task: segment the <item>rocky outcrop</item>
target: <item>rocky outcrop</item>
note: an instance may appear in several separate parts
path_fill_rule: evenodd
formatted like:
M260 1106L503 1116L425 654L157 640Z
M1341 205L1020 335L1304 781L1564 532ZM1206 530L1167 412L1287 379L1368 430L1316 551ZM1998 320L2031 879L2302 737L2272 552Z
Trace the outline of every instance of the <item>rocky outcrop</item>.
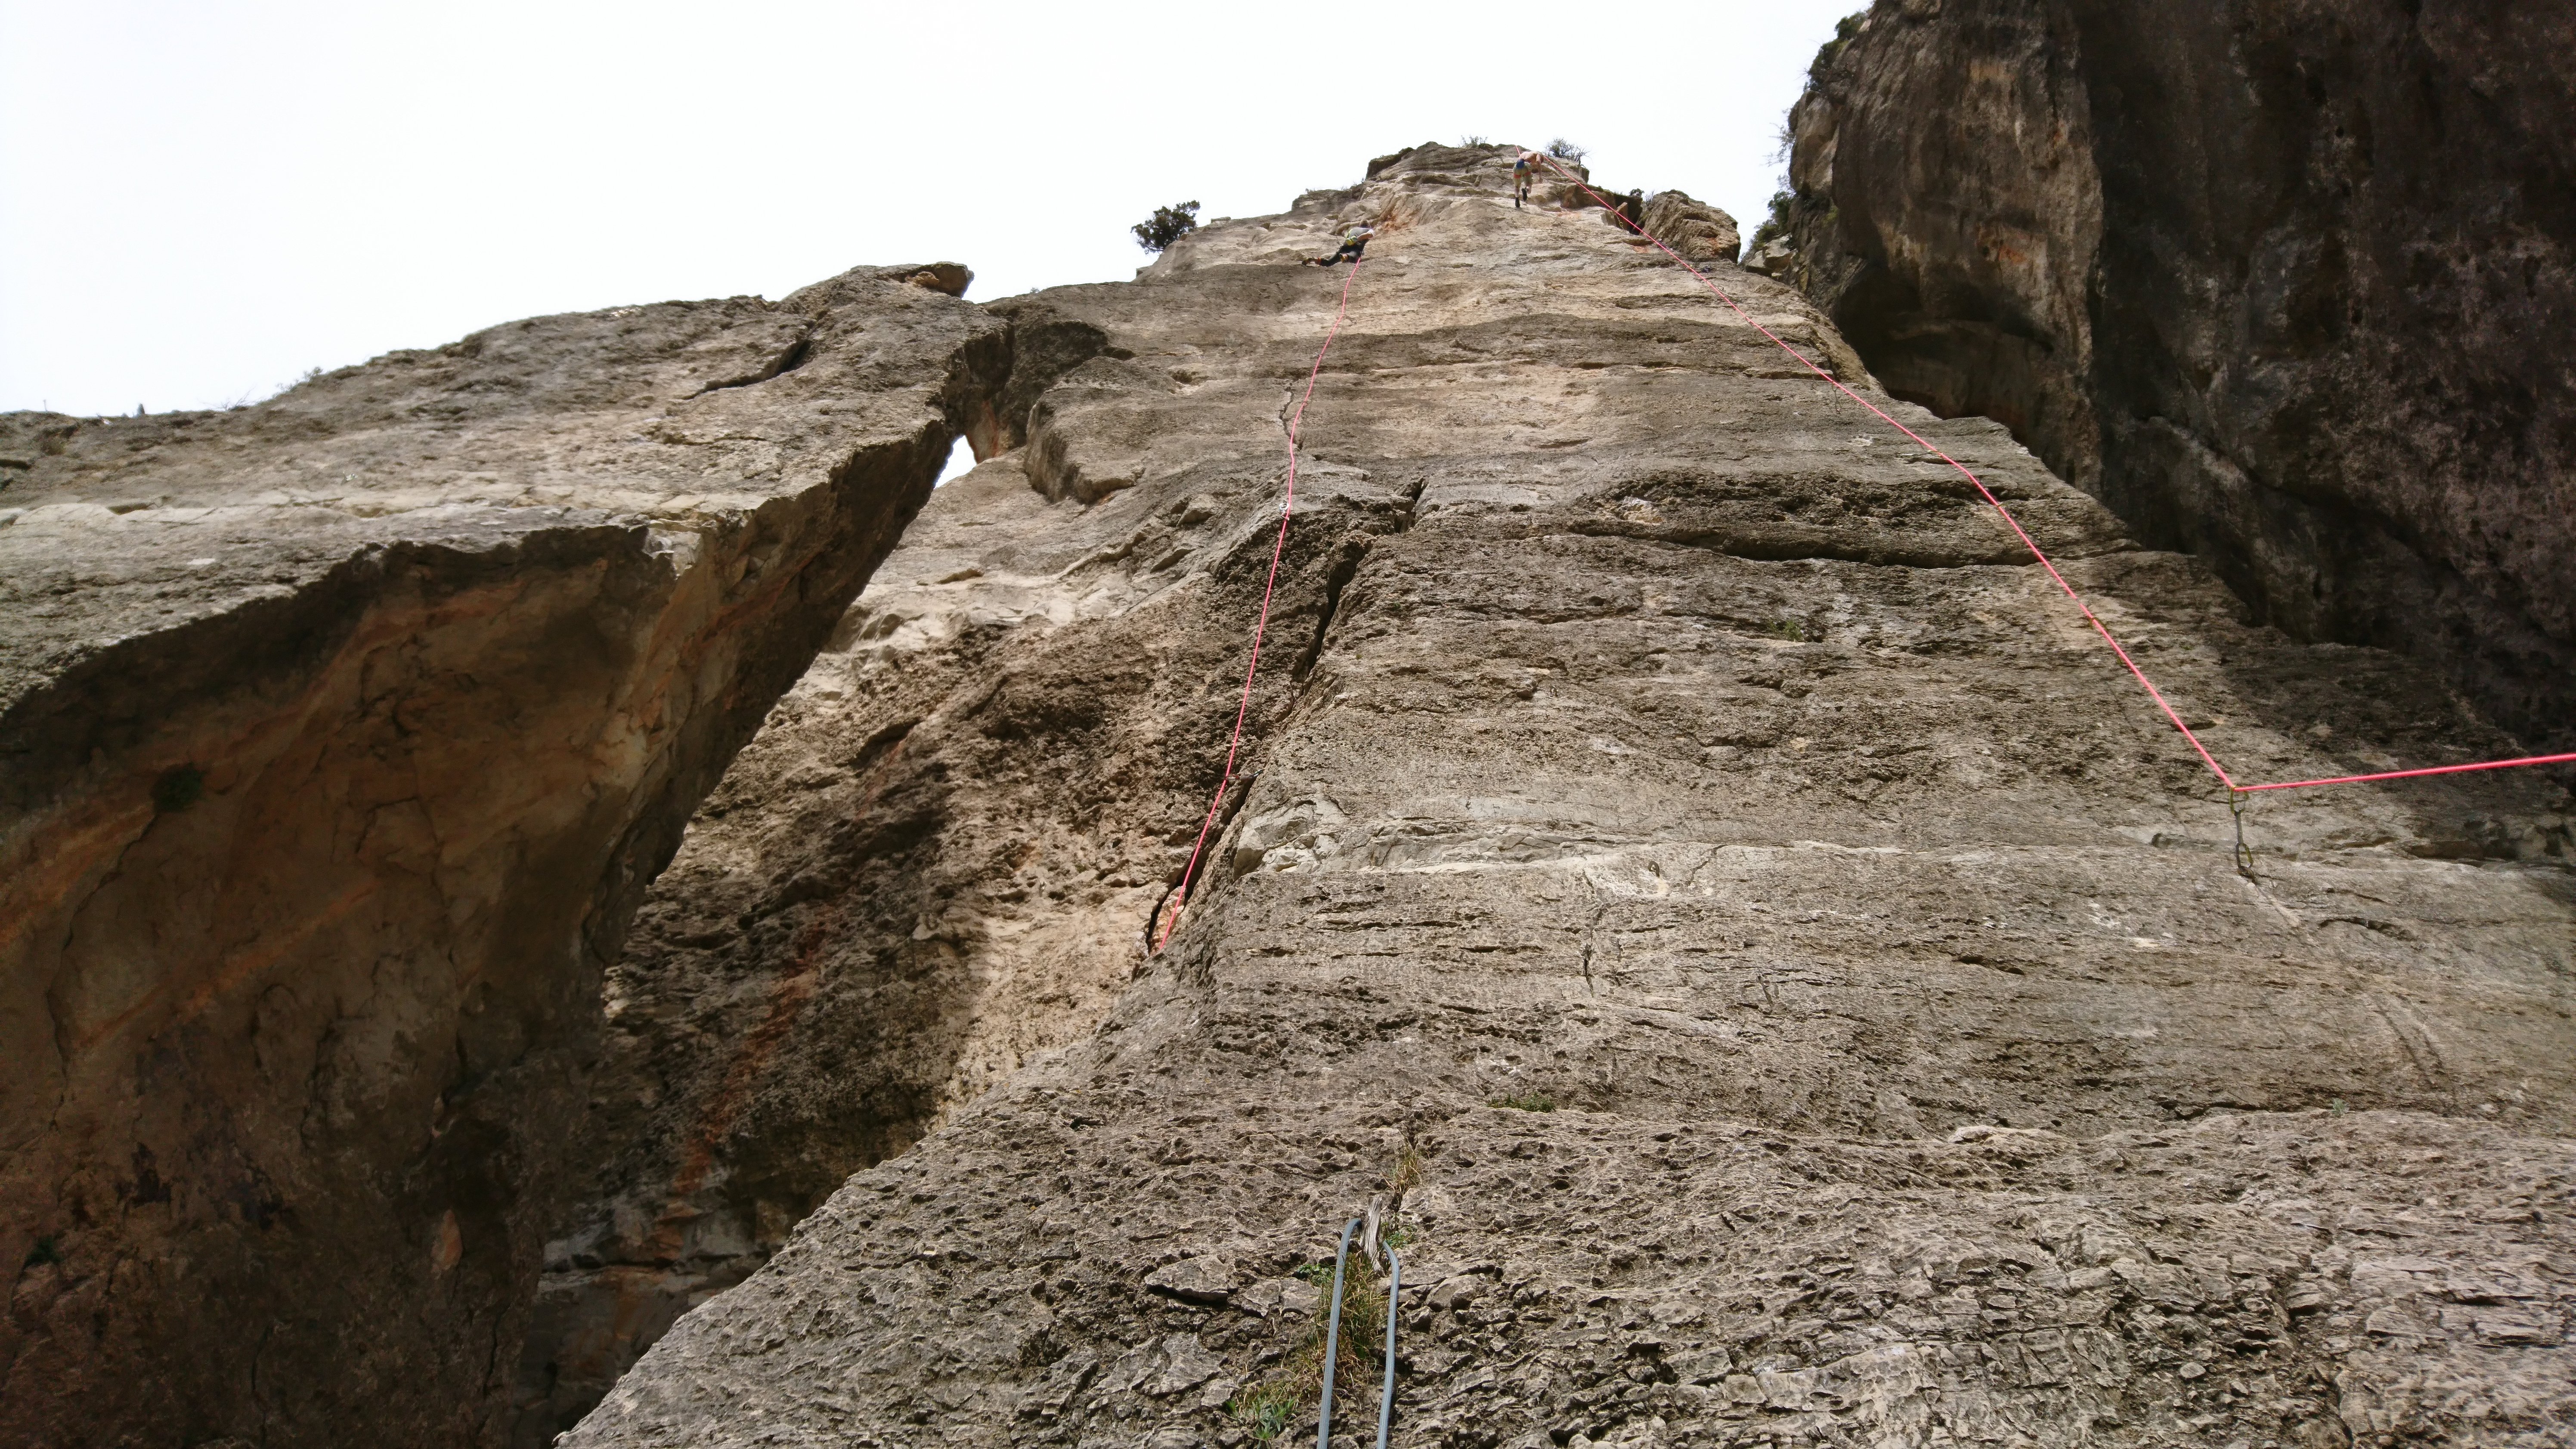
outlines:
M579 1418L683 1310L750 1273L853 1171L893 1154L1028 1061L1089 1033L1134 970L1146 915L1183 866L1222 763L1251 617L1266 583L1284 417L1325 315L1298 258L1328 252L1347 222L1366 219L1399 234L1443 198L1486 191L1496 150L1424 146L1371 163L1401 187L1312 193L1287 214L1252 224L1263 271L1227 294L1271 322L1251 340L1236 315L1173 307L1161 287L1078 287L1004 303L1018 359L980 469L937 494L826 652L702 813L610 981L611 1044L590 1139L609 1149L592 1195L557 1241L522 1369L520 1441L538 1446ZM1411 488L1327 467L1305 476L1250 728L1258 739L1287 707L1357 560L1410 521ZM1702 256L1734 244L1732 219L1677 192L1653 198ZM1185 238L1152 275L1187 275L1213 264ZM1562 182L1537 199L1554 210L1593 204ZM1238 268L1249 240L1235 236L1218 264Z
M0 1249L13 1284L0 1330L0 1415L14 1444L471 1444L497 1441L546 1238L565 1212L564 1161L599 1044L600 982L649 883L729 760L804 668L924 498L958 430L987 430L1011 360L1007 323L961 301L962 267L856 271L774 303L747 298L534 319L328 375L248 410L117 420L14 414L0 423Z
M2378 1434L2537 1446L2576 1428L2567 1359L2573 942L2565 789L2527 773L2258 803L2247 876L2207 777L1976 496L1598 216L1508 203L1508 149L1421 148L1380 160L1363 186L1193 233L1135 284L1050 291L1019 305L1101 348L1029 397L1028 441L935 497L824 658L696 823L613 978L610 1109L628 1142L549 1266L559 1321L614 1371L619 1305L661 1317L768 1258L678 1321L571 1434L574 1445L1245 1444L1264 1389L1311 1406L1312 1267L1372 1199L1403 1241L1398 1442L1462 1446L1718 1443L2342 1444ZM2102 504L2053 477L1996 424L1881 401L1994 485L2228 759L2262 773L2461 758L2515 747L2417 661L2251 625L2204 562L2140 547ZM1282 424L1345 280L1294 265L1355 218L1380 226L1303 425L1299 499L1241 799L1224 801L1217 868L1158 957L1137 939L1215 784L1285 460ZM1795 290L1710 260L1751 314L1815 356L1841 344ZM1360 1348L1341 1380L1350 1423L1375 1417L1375 1364ZM798 1226L786 1225L843 1167L870 1162Z
M1679 255L1694 265L1712 261L1737 262L1742 248L1734 219L1723 211L1699 202L1680 191L1663 191L1648 199L1640 219L1645 232L1674 248Z
M1180 865L1222 766L1248 625L1270 567L1283 399L1308 362L1314 273L1277 269L1243 300L1275 318L1247 343L1238 318L1170 314L1154 289L1067 288L1007 309L1017 334L1066 341L1040 361L1063 375L1011 415L1014 448L938 491L818 660L700 814L608 982L610 1034L587 1138L607 1150L591 1194L555 1244L523 1370L520 1442L540 1446L580 1416L681 1311L746 1275L854 1171L901 1151L963 1103L1095 1027L1134 970L1146 916ZM1410 519L1406 486L1327 468L1305 479L1250 727L1262 732L1287 708L1356 560ZM1302 248L1330 234L1320 202L1290 228Z
M2564 80L2576 11L2387 0L1942 0L1880 0L1858 32L1822 59L1792 116L1795 264L1765 256L1817 298L1890 389L1946 415L1991 415L2152 543L2202 555L2263 620L2304 638L2372 644L2414 653L2516 727L2564 743L2576 711L2576 404L2564 384L2576 356L2576 97Z

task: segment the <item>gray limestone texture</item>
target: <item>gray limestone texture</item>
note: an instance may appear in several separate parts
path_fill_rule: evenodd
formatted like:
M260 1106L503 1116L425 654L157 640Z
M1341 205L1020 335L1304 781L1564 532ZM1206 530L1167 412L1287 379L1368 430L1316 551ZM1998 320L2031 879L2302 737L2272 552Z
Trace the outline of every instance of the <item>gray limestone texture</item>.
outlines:
M549 1311L596 1386L652 1334L616 1335L621 1302L669 1322L567 1444L1226 1446L1311 1433L1314 1267L1346 1217L1377 1208L1409 1263L1398 1311L1397 1443L1452 1446L2564 1444L2576 1430L2576 1237L2575 886L2564 774L2492 774L2259 800L2246 873L2212 779L1966 483L1814 377L1596 211L1509 203L1507 148L1417 147L1278 216L1210 223L1129 284L1061 289L1014 304L1078 361L1010 386L985 464L938 495L692 829L611 977L601 1168L548 1262ZM1713 257L1704 265L1751 313L1986 477L2230 766L2260 777L2451 762L2519 747L2421 661L2258 624L2203 560L2150 548L1986 419L1941 419L1887 396L1799 291ZM1283 424L1346 278L1295 265L1357 219L1379 227L1303 427L1300 496L1241 786L1220 802L1216 864L1159 956L1139 940L1215 789L1287 457ZM1375 1419L1375 1350L1354 1345L1344 1428Z

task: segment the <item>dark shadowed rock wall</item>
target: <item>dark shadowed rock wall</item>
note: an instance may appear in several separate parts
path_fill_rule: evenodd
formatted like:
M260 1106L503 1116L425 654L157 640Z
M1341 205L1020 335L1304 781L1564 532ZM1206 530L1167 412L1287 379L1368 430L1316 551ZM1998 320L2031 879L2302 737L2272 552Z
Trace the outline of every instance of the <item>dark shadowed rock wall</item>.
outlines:
M2383 645L2418 654L2526 734L2565 741L2576 718L2576 128L2576 88L2567 83L2576 9L2435 0L1885 0L1828 60L1793 113L1793 279L1821 303L1890 390L1946 414L1989 414L2154 544L2200 553L2262 619L2303 638Z
M11 1285L0 1327L0 1439L21 1445L470 1445L492 1441L599 1044L602 974L697 804L806 664L924 499L956 433L988 426L1010 361L1008 324L961 301L964 268L858 270L775 303L749 297L528 320L324 376L256 408L145 419L0 416L0 1262Z

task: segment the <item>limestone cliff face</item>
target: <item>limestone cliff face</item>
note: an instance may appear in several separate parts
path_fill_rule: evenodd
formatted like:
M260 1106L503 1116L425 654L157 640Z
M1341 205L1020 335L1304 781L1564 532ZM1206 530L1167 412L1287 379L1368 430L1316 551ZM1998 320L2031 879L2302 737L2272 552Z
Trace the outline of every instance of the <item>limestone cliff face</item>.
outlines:
M0 1254L13 1286L0 1327L0 1417L13 1444L461 1445L495 1441L547 1234L563 1215L563 1160L598 1044L601 976L686 821L918 508L959 429L986 428L1010 364L1008 324L961 301L962 267L859 270L774 303L748 298L536 319L331 374L250 410L141 419L0 418L0 1141Z
M2562 784L2527 774L2262 802L2246 877L2208 778L1975 496L1592 212L1510 206L1506 150L1421 147L1381 161L1362 185L1192 235L1134 284L1040 293L1011 313L1067 370L1013 377L982 468L939 494L696 822L611 978L601 1166L548 1260L546 1330L529 1341L523 1434L537 1440L693 1301L572 1434L573 1445L1243 1445L1257 1429L1233 1408L1266 1383L1294 1398L1315 1295L1292 1276L1375 1198L1406 1238L1397 1442L1488 1449L1580 1444L2343 1444L2379 1435L2537 1446L2576 1431L2568 1352L2575 897ZM2229 759L2262 774L2498 753L2516 745L2415 660L2253 626L2204 561L2150 549L1989 422L1885 403L1991 481ZM1345 278L1293 265L1358 218L1380 226L1304 426L1299 495L1242 791L1225 802L1217 865L1159 957L1138 938L1214 787L1286 463L1283 423ZM1706 263L1762 322L1828 359L1844 345L1797 291L1727 265L1709 219ZM1348 1424L1375 1418L1374 1363L1345 1372Z
M2576 91L2565 82L2576 17L2568 7L2381 0L1881 0L1793 111L1796 276L1892 390L1946 415L1991 415L2154 544L2198 553L2266 620L2302 638L2380 645L2416 654L2519 728L2563 742L2576 715L2576 335Z

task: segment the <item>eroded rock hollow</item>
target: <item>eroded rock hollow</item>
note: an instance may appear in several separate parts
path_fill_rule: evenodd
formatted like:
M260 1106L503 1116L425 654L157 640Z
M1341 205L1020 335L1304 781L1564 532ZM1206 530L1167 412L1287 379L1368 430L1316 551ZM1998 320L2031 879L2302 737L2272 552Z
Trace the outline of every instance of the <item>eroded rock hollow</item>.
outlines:
M1230 1445L1313 1432L1314 1266L1372 1204L1404 1256L1395 1442L1463 1446L1747 1444L2561 1443L2576 1427L2567 1351L2575 910L2564 782L2529 772L2262 799L2246 824L2250 872L2212 780L1973 490L1718 306L1693 278L1562 192L1516 211L1505 148L1414 148L1277 216L1208 225L1130 284L1059 289L1010 303L1009 325L1061 375L1014 374L981 468L939 492L692 828L612 974L592 1186L555 1243L520 1382L526 1443L582 1412L572 1445ZM1941 419L1889 397L1799 291L1731 266L1732 223L1669 194L1649 203L1750 313L1987 478L2217 751L2249 775L2319 774L2508 754L2520 746L2418 659L2254 625L2206 560L2153 548L1986 419ZM1139 939L1217 784L1281 502L1288 418L1348 279L1350 315L1316 382L1242 782L1222 801L1215 864L1159 956ZM1356 278L1294 265L1363 219L1380 229ZM1342 1378L1347 1429L1375 1421L1377 1365L1363 1342Z

